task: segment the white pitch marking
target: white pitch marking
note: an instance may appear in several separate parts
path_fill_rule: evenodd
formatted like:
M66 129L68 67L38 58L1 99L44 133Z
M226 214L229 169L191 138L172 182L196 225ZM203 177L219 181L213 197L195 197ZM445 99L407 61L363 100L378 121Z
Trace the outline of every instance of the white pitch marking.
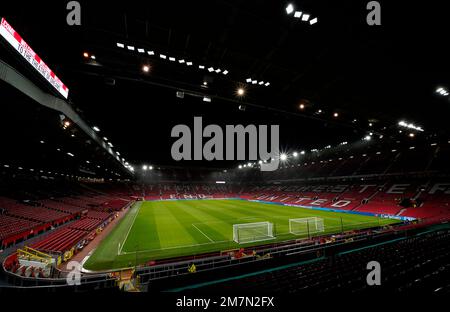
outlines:
M134 217L132 224L129 228L124 240L122 244L121 245L118 255L121 255L122 253L123 248L127 240L129 234L134 225L136 219L142 205L142 203L140 203L139 208L138 206L137 211Z
M191 225L194 227L209 240L212 242L216 242L213 240L207 235L202 231L194 224Z

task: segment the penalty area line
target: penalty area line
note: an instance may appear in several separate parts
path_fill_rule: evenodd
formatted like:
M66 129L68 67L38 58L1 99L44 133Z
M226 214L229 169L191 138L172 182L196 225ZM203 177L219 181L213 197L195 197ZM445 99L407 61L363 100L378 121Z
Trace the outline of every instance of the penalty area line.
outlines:
M211 242L214 243L215 241L213 240L207 235L202 231L194 224L191 225L195 228L202 234Z

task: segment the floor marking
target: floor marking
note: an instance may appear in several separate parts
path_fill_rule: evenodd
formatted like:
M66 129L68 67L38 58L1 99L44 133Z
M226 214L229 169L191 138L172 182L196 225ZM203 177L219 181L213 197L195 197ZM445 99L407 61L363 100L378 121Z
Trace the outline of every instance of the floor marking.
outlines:
M131 230L133 227L138 214L139 214L140 209L142 205L142 203L138 206L137 211L133 219L133 221L130 227L129 228L124 240L118 252L118 255L121 255L122 253L123 248L127 240L128 236L131 231Z
M194 224L191 225L194 227L209 240L212 242L216 242L213 240L207 235L202 231Z

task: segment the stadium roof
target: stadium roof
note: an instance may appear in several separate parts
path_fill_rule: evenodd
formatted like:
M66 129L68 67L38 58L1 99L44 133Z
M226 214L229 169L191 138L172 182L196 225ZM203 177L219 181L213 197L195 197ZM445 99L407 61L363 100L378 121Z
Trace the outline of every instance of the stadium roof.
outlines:
M8 20L71 88L70 100L87 121L101 129L100 134L114 143L115 148L136 163L170 164L171 128L177 124L191 124L194 116L201 115L207 124L280 124L282 148L309 149L359 140L371 132L398 139L407 139L407 133L398 134L397 121L405 120L417 123L427 131L421 136L448 135L449 100L434 93L438 86L450 86L447 44L444 40L448 26L440 24L447 20L442 9L426 13L422 7L396 7L390 3L383 3L382 27L370 27L365 23L366 13L365 2L356 5L353 1L291 1L295 5L319 19L316 24L305 23L285 13L287 2L271 1L211 1L130 2L115 6L107 2L82 3L82 25L69 27L65 22L67 12L65 7L41 3L28 5L25 11L20 4L1 12ZM242 97L236 95L237 88L244 88L246 94ZM176 91L184 91L186 95L183 100L176 97ZM202 102L202 95L210 97L212 102ZM146 64L149 72L141 71ZM214 166L229 166L215 162Z

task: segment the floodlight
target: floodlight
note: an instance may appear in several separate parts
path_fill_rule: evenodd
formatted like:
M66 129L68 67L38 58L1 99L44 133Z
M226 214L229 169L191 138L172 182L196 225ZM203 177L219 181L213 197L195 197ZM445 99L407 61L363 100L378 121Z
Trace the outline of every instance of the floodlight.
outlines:
M286 8L286 12L287 14L291 14L294 10L294 6L292 4L288 4L288 6Z

